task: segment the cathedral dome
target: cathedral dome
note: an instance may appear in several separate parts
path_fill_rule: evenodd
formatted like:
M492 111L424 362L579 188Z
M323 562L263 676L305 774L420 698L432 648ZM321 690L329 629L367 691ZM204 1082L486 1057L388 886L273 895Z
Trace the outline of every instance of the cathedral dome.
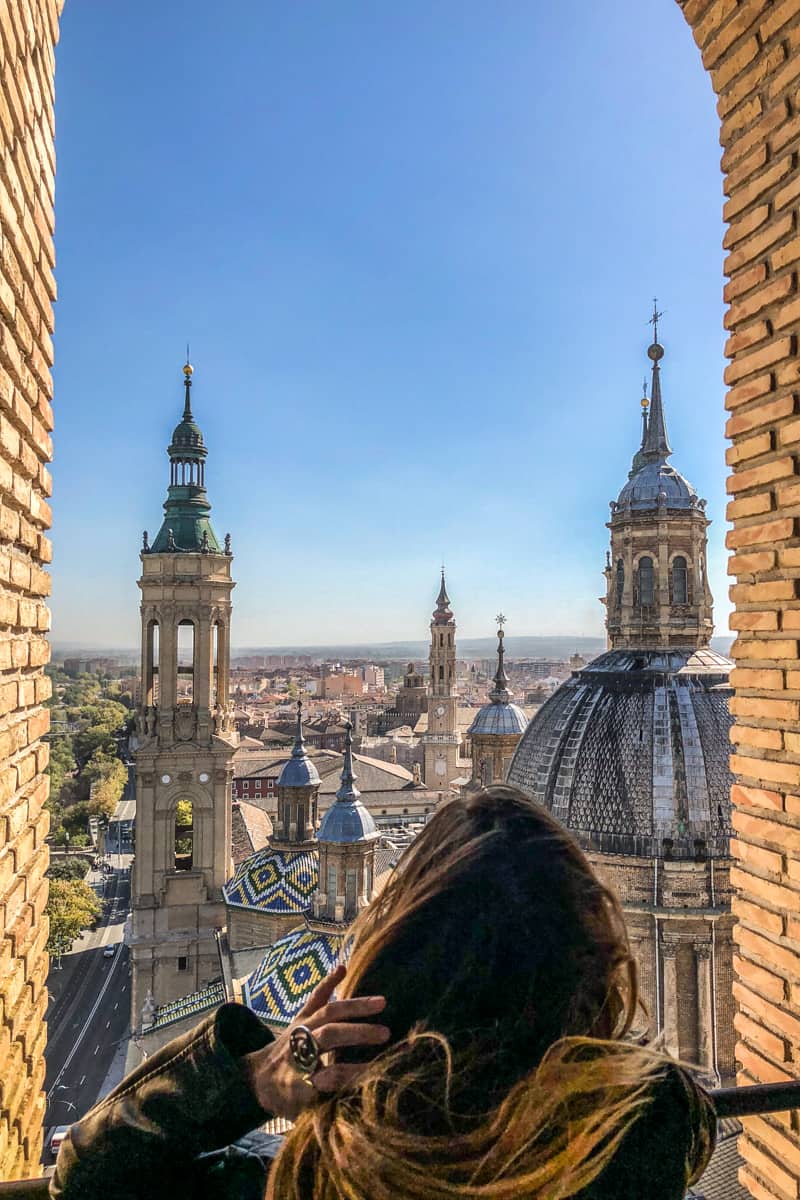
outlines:
M690 483L665 461L648 461L627 481L620 493L616 503L616 509L652 510L663 504L668 508L691 508L702 507L702 502Z
M707 647L693 651L617 650L604 654L567 680L533 717L512 759L507 779L549 810L589 848L612 854L683 858L726 855L731 831L730 814L729 672L733 663Z

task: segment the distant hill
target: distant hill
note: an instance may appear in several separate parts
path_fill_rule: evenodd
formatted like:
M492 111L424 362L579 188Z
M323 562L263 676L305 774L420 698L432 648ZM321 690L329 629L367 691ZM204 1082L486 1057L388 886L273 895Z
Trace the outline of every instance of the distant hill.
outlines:
M233 657L239 657L275 654L310 654L317 658L346 660L359 659L418 661L428 659L429 641L323 645L309 646L297 645L237 648ZM605 638L576 636L508 636L505 640L505 649L509 658L549 658L566 659L576 652L588 659L596 656L606 650ZM459 638L457 644L458 656L469 658L490 658L496 654L497 638L487 638ZM730 637L712 638L712 646L722 654L728 654L732 641Z

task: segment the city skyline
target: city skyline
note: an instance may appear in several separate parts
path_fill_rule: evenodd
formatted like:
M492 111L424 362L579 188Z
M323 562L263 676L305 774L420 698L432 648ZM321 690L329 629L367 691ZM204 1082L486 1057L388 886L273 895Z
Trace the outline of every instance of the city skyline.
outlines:
M678 7L572 3L573 14L507 9L488 20L481 5L406 6L401 14L344 6L329 23L240 2L219 46L211 13L144 3L129 28L119 10L66 9L59 53L59 309L56 339L56 398L66 415L56 439L54 512L60 531L53 568L53 640L79 642L90 627L99 643L135 645L138 625L136 586L141 530L157 530L168 477L165 448L182 404L181 369L187 336L195 368L193 403L209 449L207 480L215 529L232 534L235 560L234 641L238 645L404 640L423 637L443 555L461 637L487 636L500 606L517 634L602 636L607 503L620 491L639 439L639 407L653 293L665 310L663 388L674 463L707 499L711 520L709 570L718 633L727 633L723 479L718 128L710 90ZM151 81L145 93L136 85L145 41ZM102 168L90 196L83 183L102 151ZM251 28L246 44L233 30Z

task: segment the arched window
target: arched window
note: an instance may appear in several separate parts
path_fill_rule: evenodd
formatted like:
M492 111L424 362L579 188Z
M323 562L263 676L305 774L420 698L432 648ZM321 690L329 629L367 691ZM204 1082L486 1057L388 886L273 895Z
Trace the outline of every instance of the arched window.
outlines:
M195 648L195 630L194 623L187 619L179 622L177 632L177 680L178 702L191 700L193 693Z
M685 557L681 556L674 557L672 568L672 582L673 604L688 604L688 580L687 561Z
M193 863L193 806L191 800L182 799L177 802L175 813L174 864L175 870L191 870Z
M443 665L439 665L439 680L442 681L444 680L444 669Z
M616 567L616 606L621 608L624 588L624 567L622 559L618 559Z
M651 607L654 603L654 583L653 560L648 556L644 556L639 561L638 567L639 599L639 607Z
M211 631L212 671L211 698L211 709L215 709L218 703L219 661L220 638L219 635L220 627L219 622L214 621Z
M146 631L145 664L146 677L144 683L144 701L146 706L153 706L158 704L159 685L159 623L154 620L148 623Z

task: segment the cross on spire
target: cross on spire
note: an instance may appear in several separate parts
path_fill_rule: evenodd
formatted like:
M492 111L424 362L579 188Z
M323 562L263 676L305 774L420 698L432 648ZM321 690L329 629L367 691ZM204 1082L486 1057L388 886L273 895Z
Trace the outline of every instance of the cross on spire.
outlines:
M648 323L653 325L653 339L654 343L658 343L658 321L664 314L664 312L657 309L657 298L653 298L653 313Z

